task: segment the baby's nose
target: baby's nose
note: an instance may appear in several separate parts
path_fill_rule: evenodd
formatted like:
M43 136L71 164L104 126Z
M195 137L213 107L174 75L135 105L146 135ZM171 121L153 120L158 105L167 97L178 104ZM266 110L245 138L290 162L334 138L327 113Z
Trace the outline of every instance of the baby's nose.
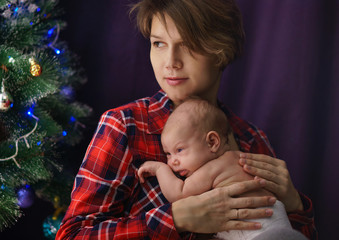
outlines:
M174 158L173 158L169 160L168 163L170 166L178 166L180 163L178 159Z
M178 166L180 163L178 159L175 159L173 162L174 167L175 166Z

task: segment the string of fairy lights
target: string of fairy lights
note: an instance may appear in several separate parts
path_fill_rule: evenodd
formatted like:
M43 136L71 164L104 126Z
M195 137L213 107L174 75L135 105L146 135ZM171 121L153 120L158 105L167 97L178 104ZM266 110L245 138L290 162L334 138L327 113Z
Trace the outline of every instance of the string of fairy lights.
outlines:
M30 148L30 144L29 144L27 139L30 135L34 133L37 128L38 124L39 118L35 116L32 112L28 111L27 114L32 117L36 120L34 128L28 133L20 137L15 140L15 154L9 157L0 159L1 162L6 161L13 160L15 164L16 164L18 168L21 168L20 164L16 161L15 157L18 155L19 146L19 141L22 139L24 139L27 148Z
M33 129L24 135L19 137L14 140L15 144L15 153L8 157L0 158L0 162L10 161L11 160L15 163L18 168L21 168L20 164L15 160L19 152L19 142L24 139L27 149L31 147L28 142L27 138L35 132L38 126L39 118L33 114L33 110L29 109L26 114L34 119L35 123ZM8 19L16 16L26 10L30 12L40 12L41 10L38 6L32 3L25 3L26 1L21 0L17 5L8 3L7 7L9 7L3 12L2 16ZM13 105L13 99L10 94L6 91L4 82L8 79L3 78L1 84L0 98L0 102L1 106L0 111L4 112L9 110ZM48 44L46 46L52 49L57 55L61 54L61 50L54 46L58 40L60 31L59 23L48 31L47 36L50 37L55 36L53 40ZM32 76L37 77L41 75L42 69L40 65L32 58L29 58L30 68L30 72ZM8 64L14 64L15 60L12 56L8 56ZM3 71L8 72L6 66L2 65L1 67ZM68 132L63 131L62 135L66 136ZM76 121L73 116L70 121L74 122ZM11 1L14 3L17 1Z

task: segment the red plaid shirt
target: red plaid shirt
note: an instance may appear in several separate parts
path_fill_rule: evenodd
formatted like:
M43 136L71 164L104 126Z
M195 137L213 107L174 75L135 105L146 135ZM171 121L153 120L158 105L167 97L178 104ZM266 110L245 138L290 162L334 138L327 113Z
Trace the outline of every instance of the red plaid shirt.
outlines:
M156 177L148 178L146 184L141 185L135 173L142 163L148 160L167 161L166 156L161 148L160 135L165 123L172 110L171 102L162 90L152 97L141 99L121 107L105 112L102 116L97 129L87 151L83 162L75 179L71 202L57 235L56 239L167 239L195 239L194 234L186 233L178 234L174 226L171 210L171 205L161 192ZM227 116L241 150L246 152L261 153L275 156L266 136L261 130L236 116L225 107L220 105ZM306 211L290 215L293 226L310 238L316 235L313 218L313 209L311 201L301 194Z

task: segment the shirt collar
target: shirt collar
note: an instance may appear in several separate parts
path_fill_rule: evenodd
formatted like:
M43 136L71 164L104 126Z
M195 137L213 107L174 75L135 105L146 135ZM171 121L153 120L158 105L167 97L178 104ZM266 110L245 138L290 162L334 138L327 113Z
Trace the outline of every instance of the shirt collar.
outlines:
M148 129L147 133L152 134L161 134L161 133L166 122L169 116L173 109L173 105L171 100L168 97L166 93L162 90L159 90L155 95L150 98L150 101L148 109Z
M226 115L229 123L231 127L235 138L238 144L238 145L242 151L249 152L255 140L255 139L254 135L258 134L255 131L251 130L249 123L240 118L232 112L229 108L225 106L222 102L218 101L219 106Z

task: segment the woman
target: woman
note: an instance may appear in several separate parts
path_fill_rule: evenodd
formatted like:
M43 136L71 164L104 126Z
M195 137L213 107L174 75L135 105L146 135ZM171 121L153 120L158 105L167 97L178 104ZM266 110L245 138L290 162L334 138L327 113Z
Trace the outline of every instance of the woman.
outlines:
M233 0L142 0L131 9L137 12L138 25L141 31L151 42L150 58L156 79L162 89L152 97L143 98L121 107L107 111L102 116L95 134L88 148L83 162L76 177L71 202L56 239L97 239L101 237L107 239L187 239L202 236L190 233L212 233L235 229L258 229L262 226L255 222L249 222L238 219L252 219L269 217L273 214L267 207L273 205L277 199L268 196L242 198L237 195L263 187L274 193L285 206L293 226L310 238L316 238L313 219L312 203L307 197L298 193L291 182L287 168L283 161L276 159L264 133L260 130L237 117L217 100L217 96L222 72L227 65L237 58L242 48L243 32L240 13ZM244 182L216 189L200 195L186 198L170 204L162 194L155 178L148 179L147 184L140 185L136 176L137 170L145 161L149 160L166 162L166 156L161 148L160 135L167 119L174 107L189 96L198 96L221 108L227 116L234 134L230 140L244 153L239 161L247 172L259 179Z

